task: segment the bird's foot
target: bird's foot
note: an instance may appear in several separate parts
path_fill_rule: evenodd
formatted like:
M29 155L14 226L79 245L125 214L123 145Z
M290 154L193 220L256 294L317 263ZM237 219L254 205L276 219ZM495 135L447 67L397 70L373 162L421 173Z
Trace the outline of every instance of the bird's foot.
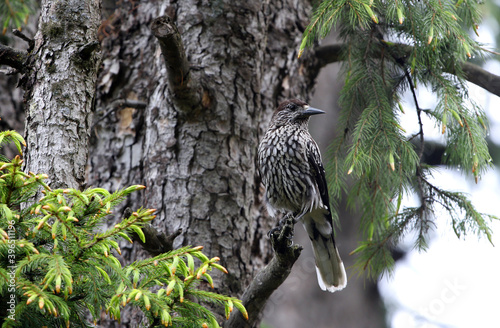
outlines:
M286 214L284 218L279 221L278 224L267 233L268 237L271 238L271 236L275 234L279 234L283 229L285 225L290 224L294 225L297 221L294 219L292 214ZM294 237L293 236L293 228L292 231L290 238Z
M270 230L268 231L267 236L271 239L274 234L278 234L281 229L281 221L280 221L277 226L276 226Z
M274 250L278 252L282 252L293 245L294 226L295 222L292 215L288 215L279 222L278 226L270 230L268 234L271 240Z

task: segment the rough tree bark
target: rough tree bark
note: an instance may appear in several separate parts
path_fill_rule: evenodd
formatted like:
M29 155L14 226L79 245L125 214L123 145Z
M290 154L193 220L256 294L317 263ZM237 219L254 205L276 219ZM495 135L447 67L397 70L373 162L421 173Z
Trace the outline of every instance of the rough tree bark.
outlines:
M100 0L59 0L44 0L41 4L41 12L33 50L29 59L26 86L26 137L27 147L25 159L26 169L33 172L42 172L48 174L51 186L55 188L65 187L82 188L85 180L85 167L88 156L88 147L98 68L100 63L99 44L97 40L97 29L100 23Z

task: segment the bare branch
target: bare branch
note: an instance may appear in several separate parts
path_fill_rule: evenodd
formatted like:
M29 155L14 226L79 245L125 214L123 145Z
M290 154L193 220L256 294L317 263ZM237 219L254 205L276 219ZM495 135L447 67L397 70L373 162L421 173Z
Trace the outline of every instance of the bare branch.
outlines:
M167 16L162 16L155 19L152 24L151 29L154 35L158 40L166 64L170 91L176 96L174 100L181 110L190 111L201 104L201 94L194 85L194 81L190 77L190 68L180 34L175 24L171 18Z
M182 233L182 229L179 229L171 234L172 235L167 235L158 231L150 225L147 225L142 228L142 230L145 236L145 243L135 234L132 235L133 239L139 243L145 250L153 256L168 252L174 249L173 244L174 239Z
M165 234L160 232L150 225L145 225L142 229L145 239L144 243L139 236L135 233L131 234L132 239L137 242L149 253L153 256L168 252L174 249L173 247L173 243L176 237L182 233L182 229L178 229L170 235ZM123 216L124 218L128 217L132 215L132 211L130 207L126 207L123 212Z
M17 50L8 46L0 44L0 65L7 65L18 70L20 73L24 72L25 66L24 64L28 56L26 52L24 51Z
M462 70L465 74L465 78L470 82L475 84L496 95L500 97L500 76L491 73L478 66L468 62L463 62L461 65ZM453 74L455 72L448 72Z
M332 44L330 45L322 46L315 49L315 56L318 58L320 67L326 66L328 64L336 62L343 61L342 55L347 50L347 45L343 44Z
M253 327L259 323L262 312L267 301L271 295L285 280L291 271L292 267L300 255L303 247L299 245L292 245L292 241L294 225L294 220L290 218L285 220L281 229L272 230L270 234L271 240L275 254L268 265L259 271L245 291L241 299L243 304L247 310L249 315L249 320L244 319L240 312L233 313L224 326L226 328L248 328Z
M473 83L498 96L500 96L500 76L493 74L470 62L460 62L461 70L465 73L465 77L469 82ZM342 55L347 48L347 44L334 44L319 47L315 50L315 54L319 61L321 67L331 63L338 62L343 60ZM396 50L403 54L397 58L406 61L406 58L411 53L413 48L410 46L402 44L393 44L389 47ZM453 65L447 65L447 67L451 67L446 70L447 73L456 74L455 70L453 69Z
M34 44L35 44L34 40L25 35L23 32L17 29L13 29L12 32L14 35L18 37L24 41L28 43L29 47L27 51L28 52L29 52L34 48Z

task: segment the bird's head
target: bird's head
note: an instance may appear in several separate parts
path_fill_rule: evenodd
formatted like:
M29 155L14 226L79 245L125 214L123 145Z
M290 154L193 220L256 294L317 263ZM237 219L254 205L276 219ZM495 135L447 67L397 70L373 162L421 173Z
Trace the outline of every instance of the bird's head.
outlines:
M310 116L318 114L324 114L325 112L321 110L311 107L306 103L300 100L296 99L282 101L274 113L271 122L276 126L280 126L288 124L296 124L304 126L307 126L308 121Z

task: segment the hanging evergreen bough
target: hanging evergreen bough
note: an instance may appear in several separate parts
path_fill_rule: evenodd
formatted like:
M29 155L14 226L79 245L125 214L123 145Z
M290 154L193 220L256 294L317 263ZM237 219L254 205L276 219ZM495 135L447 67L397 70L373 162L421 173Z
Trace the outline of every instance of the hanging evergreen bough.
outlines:
M415 248L425 249L427 245L427 233L434 225L434 213L442 208L450 215L452 227L458 237L473 233L486 236L491 243L491 232L487 224L494 216L477 212L465 194L443 190L429 182L432 168L422 160L425 149L422 115L427 115L441 131L446 141L446 149L442 162L452 167L460 167L465 174L472 175L477 183L483 173L492 165L485 138L487 133L487 120L483 110L470 100L461 64L469 58L482 55L482 46L470 37L469 32L477 32L480 16L479 1L463 0L456 1L442 0L413 1L409 0L380 1L376 0L327 0L320 3L304 33L299 55L318 38L324 37L335 27L345 44L342 58L346 74L345 82L340 99L342 111L338 124L339 135L330 147L329 177L332 196L338 199L343 191L347 190L347 177L351 177L354 181L348 192L349 205L361 207L363 241L353 253L358 253L358 269L365 270L373 277L377 277L393 267L392 249L409 231L416 234ZM411 91L416 110L417 134L409 137L400 125L398 115L405 112L400 100L405 90ZM415 89L418 85L428 87L436 94L438 101L434 109L420 109ZM421 202L418 207L401 208L403 195L417 194Z

